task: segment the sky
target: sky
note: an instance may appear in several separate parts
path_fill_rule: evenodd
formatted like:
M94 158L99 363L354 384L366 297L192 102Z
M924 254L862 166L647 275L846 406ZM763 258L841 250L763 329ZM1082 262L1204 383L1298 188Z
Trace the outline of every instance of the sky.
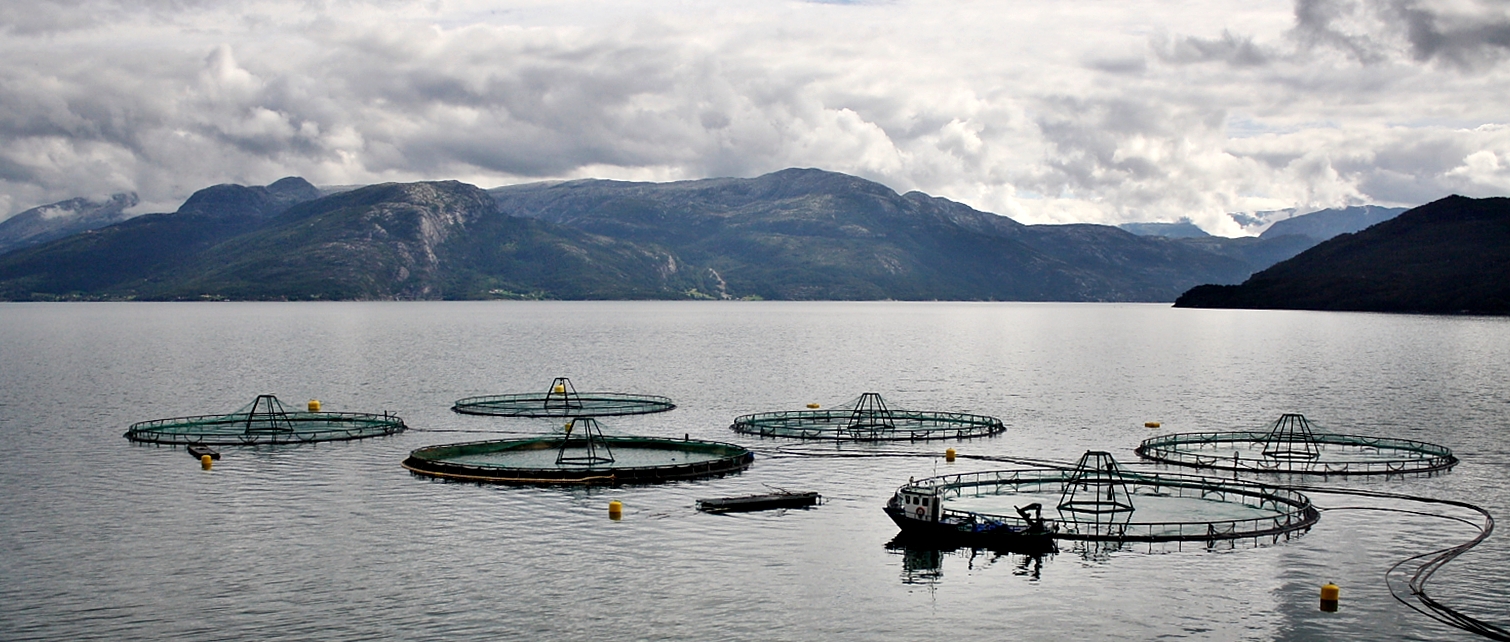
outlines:
M1510 0L1035 0L1031 2L678 0L429 0L7 0L0 4L0 219L46 202L132 191L142 199L135 212L173 211L191 192L218 183L261 185L291 175L325 186L452 179L484 187L579 178L663 181L762 174L790 167L813 167L865 177L901 192L918 190L1029 223L1191 221L1216 234L1241 234L1227 213L1356 205L1416 206L1454 193L1477 197L1510 195Z

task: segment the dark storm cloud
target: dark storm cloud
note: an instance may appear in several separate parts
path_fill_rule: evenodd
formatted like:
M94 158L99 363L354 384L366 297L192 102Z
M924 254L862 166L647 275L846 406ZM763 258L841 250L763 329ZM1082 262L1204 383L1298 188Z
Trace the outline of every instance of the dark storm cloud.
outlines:
M1332 47L1345 52L1360 62L1371 63L1383 60L1386 56L1384 46L1377 41L1380 34L1348 29L1356 19L1370 19L1374 17L1374 9L1366 3L1349 0L1297 0L1294 9L1296 23L1294 34L1303 45Z
M1394 8L1406 25L1413 52L1417 60L1441 59L1461 67L1471 68L1499 61L1510 51L1510 19L1505 14L1467 17L1453 17L1435 11L1421 3L1406 0L1394 2Z
M1398 49L1418 62L1438 61L1467 71L1501 62L1510 52L1510 8L1505 2L1479 2L1468 5L1436 3L1425 0L1392 0L1380 2L1349 0L1297 0L1295 7L1295 34L1304 44L1335 47L1363 63L1377 63L1389 59Z

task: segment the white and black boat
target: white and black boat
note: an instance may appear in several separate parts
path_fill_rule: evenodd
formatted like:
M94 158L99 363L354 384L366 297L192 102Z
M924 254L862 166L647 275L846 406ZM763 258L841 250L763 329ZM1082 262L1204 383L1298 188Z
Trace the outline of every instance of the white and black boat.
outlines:
M955 511L944 508L941 490L933 487L908 485L901 488L887 503L885 511L898 526L909 541L947 546L965 546L1023 552L1051 551L1054 547L1053 532L1046 526L1041 514L1041 505L1036 503L1016 508L1022 519L1001 518L981 515L966 511Z

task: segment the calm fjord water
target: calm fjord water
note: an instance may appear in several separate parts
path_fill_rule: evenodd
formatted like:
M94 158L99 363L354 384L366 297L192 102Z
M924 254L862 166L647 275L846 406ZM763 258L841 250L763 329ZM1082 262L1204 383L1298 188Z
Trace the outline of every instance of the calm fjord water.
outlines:
M1311 534L1276 546L1213 552L1083 554L1069 549L1047 557L887 549L896 531L880 508L895 487L913 476L1006 466L977 460L941 461L947 445L967 454L1072 461L1087 449L1107 450L1128 464L1140 439L1163 432L1261 427L1285 412L1300 412L1327 431L1416 439L1447 445L1464 461L1453 472L1429 478L1315 482L1470 501L1505 519L1510 509L1510 319L1297 312L1178 310L1160 305L927 303L458 302L454 303L0 304L0 639L490 639L871 640L938 639L1474 639L1407 609L1388 596L1383 570L1404 557L1462 542L1475 532L1461 523L1393 512L1328 510ZM702 437L750 445L759 459L743 474L702 481L606 489L517 488L434 482L410 475L398 463L416 447L553 429L556 422L455 415L448 405L461 396L542 390L554 376L570 376L579 389L666 395L680 406L668 414L602 420L609 433ZM830 458L786 455L787 441L750 439L727 429L737 414L842 403L867 391L880 391L892 407L989 413L1009 425L1002 436L961 442L843 447L843 452L908 451L925 457ZM275 393L290 406L318 397L329 411L397 412L413 430L385 439L279 448L228 448L210 473L179 449L131 445L120 435L133 421L234 410L261 393ZM1435 598L1500 625L1510 622L1510 536L1502 531L1437 574L1430 587ZM820 491L828 503L815 509L718 516L694 511L695 498L761 492L769 487ZM1314 494L1324 509L1371 505L1440 513L1437 507ZM1340 613L1317 612L1317 589L1329 580L1343 586ZM625 503L622 522L605 517L611 498Z

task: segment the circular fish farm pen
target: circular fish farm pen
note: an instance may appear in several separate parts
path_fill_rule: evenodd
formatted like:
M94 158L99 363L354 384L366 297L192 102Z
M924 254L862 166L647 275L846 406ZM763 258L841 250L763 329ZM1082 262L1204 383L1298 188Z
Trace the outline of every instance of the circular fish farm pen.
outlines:
M274 395L260 395L250 404L231 414L194 416L146 421L133 424L123 436L133 442L175 445L270 445L352 440L394 434L407 428L402 418L386 413L380 414L319 412L319 402L311 400L308 412L287 412Z
M1057 540L1096 543L1103 550L1114 550L1130 543L1146 543L1150 549L1178 549L1190 543L1207 549L1270 545L1305 534L1321 515L1306 495L1293 490L1263 484L1198 476L1123 470L1107 452L1087 452L1074 469L1035 468L946 475L909 482L903 489L940 498L942 518L978 523L1028 524L1017 508L1042 505L1043 526Z
M1416 475L1436 473L1452 468L1459 461L1448 448L1419 441L1314 432L1303 414L1285 414L1267 431L1208 432L1168 434L1144 440L1135 451L1142 458L1162 463L1190 467L1239 472L1286 473L1312 475Z
M554 417L558 418L636 415L669 411L676 407L669 398L661 396L600 392L578 393L568 378L557 377L545 393L526 393L467 397L454 402L452 410L464 414L510 417Z
M734 444L699 440L630 436L604 436L593 418L580 418L569 424L566 433L529 438L496 440L434 446L413 450L401 465L416 474L457 481L544 485L561 484L612 485L653 483L718 476L745 470L755 457L748 449Z
M736 432L761 436L844 441L891 441L957 439L994 435L1005 431L1004 422L994 417L962 413L889 409L878 393L867 392L852 402L829 409L759 413L736 417L731 427Z

